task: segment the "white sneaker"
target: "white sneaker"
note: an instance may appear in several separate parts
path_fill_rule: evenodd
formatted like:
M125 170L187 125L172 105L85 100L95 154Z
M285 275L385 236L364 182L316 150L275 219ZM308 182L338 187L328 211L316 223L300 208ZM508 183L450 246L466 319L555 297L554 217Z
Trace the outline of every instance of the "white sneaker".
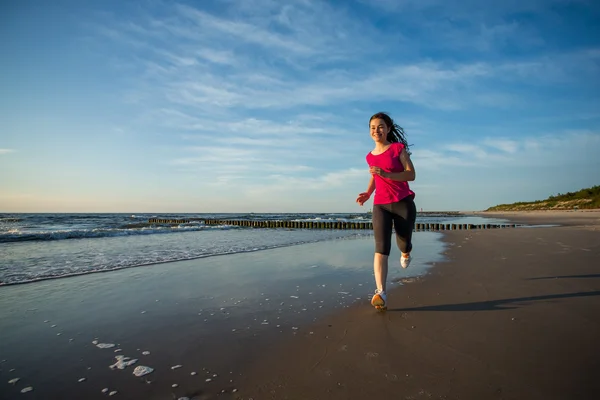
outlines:
M403 253L400 258L400 263L402 267L402 268L406 269L410 265L412 258L412 257L409 252L409 256L405 258Z
M386 310L387 308L387 297L384 291L376 290L374 296L372 297L371 304L378 310Z

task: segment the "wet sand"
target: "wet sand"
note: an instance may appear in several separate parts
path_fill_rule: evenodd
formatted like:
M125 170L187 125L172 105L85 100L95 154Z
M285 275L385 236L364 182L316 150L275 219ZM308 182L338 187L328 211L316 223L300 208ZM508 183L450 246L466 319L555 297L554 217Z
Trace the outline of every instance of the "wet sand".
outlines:
M373 291L372 262L372 237L326 241L253 252L211 257L33 283L0 288L0 399L177 399L181 397L201 399L234 397L241 392L240 379L254 361L269 353L272 346L289 338L308 334L307 326L321 318L348 308L356 301L367 297ZM440 259L443 246L437 233L423 232L415 236L417 243L425 250L417 260L415 270L392 273L396 282L410 275L423 274L427 267L426 261ZM116 355L138 360L123 369L108 367L116 363ZM132 374L136 366L147 366L155 369L152 373L138 378ZM108 348L98 348L102 344L115 345ZM28 387L34 388L31 392L20 393Z
M389 292L389 310L385 313L374 312L365 299L346 310L320 320L309 328L313 333L298 336L272 347L268 354L255 362L240 382L240 399L520 399L599 399L600 392L600 233L597 213L496 213L493 218L506 218L515 222L562 226L550 227L446 232L443 239L448 243L447 262L436 265L427 276Z
M471 231L421 232L415 234L415 261L409 270L392 269L388 312L378 313L368 303L373 287L372 238L348 239L209 258L0 288L0 399L179 399L359 399L375 397L381 399L600 399L600 345L600 225L595 214L541 216L492 214L518 223L564 226ZM109 368L118 354L139 360L123 370ZM137 378L131 373L139 365L154 367L152 374ZM100 350L95 341L116 346ZM32 385L32 392L20 391ZM400 255L394 248L392 259Z

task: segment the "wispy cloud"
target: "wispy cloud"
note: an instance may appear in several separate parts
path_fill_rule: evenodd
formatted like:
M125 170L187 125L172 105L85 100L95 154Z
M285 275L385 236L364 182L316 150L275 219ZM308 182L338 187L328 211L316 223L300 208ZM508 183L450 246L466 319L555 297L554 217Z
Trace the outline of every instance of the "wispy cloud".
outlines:
M520 166L546 166L551 168L560 163L570 164L577 161L592 163L595 152L600 151L600 132L585 131L570 131L539 136L525 136L520 139L506 139L484 138L473 143L448 143L433 149L413 150L413 158L417 169L436 170L450 166L455 167L475 167L488 168Z
M364 186L368 183L369 176L367 170L352 168L315 175L308 177L297 177L286 175L273 174L266 179L258 182L252 185L248 185L244 190L247 195L255 197L270 196L280 196L292 198L299 196L306 196L307 192L312 192L335 191L344 188L348 189L348 186L354 192L353 188Z
M376 45L390 34L355 15L318 0L299 0L282 4L272 1L262 2L255 8L242 1L224 1L225 7L217 12L184 5L162 9L163 13L148 12L136 20L106 20L107 25L96 29L99 33L129 50L123 55L142 72L135 85L127 89L127 98L142 104L152 104L162 109L188 110L199 116L229 115L235 117L273 109L285 110L346 105L361 101L384 101L408 103L437 110L459 110L471 107L508 107L525 101L518 93L518 87L502 88L497 82L549 84L578 76L598 76L597 51L580 49L579 53L524 57L516 61L498 61L463 60L432 61L412 56L411 50L402 51L410 56L401 60L378 56L383 51ZM480 32L477 46L492 49L494 43L511 37L522 41L535 35L522 31L523 27L516 21L487 21L483 19L472 23ZM379 1L375 7L394 5L395 9L416 11L433 8L441 13L454 7L466 12L480 9L475 3L467 7L458 2L451 7L442 1L407 1L393 2ZM475 35L463 25L449 26L447 35L441 33L436 43L464 43ZM493 7L497 15L525 9L544 9L540 2L511 2L505 5ZM400 46L411 46L410 40L401 39ZM189 120L190 129L196 129L198 125Z
M488 157L488 153L480 146L471 144L451 144L447 146L447 150L451 152L458 153L469 158L484 159Z
M13 149L6 149L0 148L0 155L5 154L7 154L15 152L15 150Z
M497 149L507 153L513 154L517 151L519 147L519 143L517 141L509 139L495 139L489 138L491 139L486 139L482 142L484 145L494 149Z

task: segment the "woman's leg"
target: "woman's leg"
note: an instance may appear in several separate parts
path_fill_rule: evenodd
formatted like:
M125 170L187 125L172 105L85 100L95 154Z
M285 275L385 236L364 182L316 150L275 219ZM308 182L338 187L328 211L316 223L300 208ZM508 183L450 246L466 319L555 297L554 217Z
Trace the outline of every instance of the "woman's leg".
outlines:
M379 205L374 205L372 212L373 229L375 240L374 269L375 282L378 289L376 290L385 292L388 270L388 259L391 247L392 219L392 215L383 207Z
M396 233L396 240L398 247L402 253L401 257L408 259L409 257L412 250L412 234L414 229L416 218L416 206L411 198L406 198L398 202L393 204L392 209L394 216L394 229ZM401 258L401 264L405 269L408 265L408 260L403 263Z
M382 292L386 292L386 286L388 271L388 258L390 256L375 252L374 257L374 269L375 281L377 290Z

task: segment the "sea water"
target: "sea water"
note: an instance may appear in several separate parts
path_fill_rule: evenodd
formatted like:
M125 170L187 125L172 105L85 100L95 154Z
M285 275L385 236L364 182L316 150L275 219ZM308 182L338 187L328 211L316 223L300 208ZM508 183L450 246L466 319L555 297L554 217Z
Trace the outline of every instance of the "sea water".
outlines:
M0 216L0 277L6 286L0 288L1 368L10 372L0 390L25 391L32 387L44 398L65 398L65 391L78 398L102 398L107 395L127 395L126 390L137 391L137 397L148 398L147 391L168 398L175 388L183 393L199 384L185 379L194 376L220 390L230 387L240 356L267 347L273 339L313 334L311 324L321 317L362 301L367 304L375 288L372 264L373 239L371 230L268 229L204 225L200 223L165 227L146 224L153 215L94 214L15 214ZM389 286L403 285L408 277L420 277L431 264L443 260L440 232L414 232L414 260L406 271L398 266L399 250L393 245L394 265L390 265ZM248 215L160 215L166 218L193 218L369 221L368 214L252 214ZM439 214L419 217L418 223L483 223L474 217L462 222L463 216ZM118 386L118 379L141 376L149 379L140 386ZM82 378L97 385L92 393Z
M276 228L272 229L206 225L201 221L175 225L156 225L147 223L150 218L180 219L201 218L258 220L307 221L341 221L370 222L370 215L366 213L332 214L328 213L290 214L60 214L0 214L0 285L16 284L133 267L213 256L256 251L300 244L372 235L371 230L325 230ZM420 214L416 222L429 223L481 223L482 218L450 214ZM496 222L485 218L486 223Z

